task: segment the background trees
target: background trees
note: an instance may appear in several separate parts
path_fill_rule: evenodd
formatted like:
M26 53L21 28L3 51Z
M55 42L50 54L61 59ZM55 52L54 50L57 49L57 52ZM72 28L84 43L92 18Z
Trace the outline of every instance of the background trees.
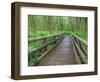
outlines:
M85 37L87 37L87 18L85 17L75 17L61 16L40 16L32 15L28 15L28 36L30 37L37 36L41 36L57 33L62 32L62 31L66 33L72 32L80 36L81 35Z

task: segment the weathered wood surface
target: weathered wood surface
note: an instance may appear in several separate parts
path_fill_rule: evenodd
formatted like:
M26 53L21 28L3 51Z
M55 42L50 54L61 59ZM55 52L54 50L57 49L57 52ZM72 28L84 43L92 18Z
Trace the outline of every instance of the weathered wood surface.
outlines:
M44 39L52 37L56 37L64 34L63 32L61 33L56 34L52 35L49 35L41 37L34 38L34 37L28 39L28 41L29 43L35 41Z
M66 65L77 64L75 58L72 44L71 37L72 36L66 36L61 42L58 46L57 46L48 54L36 65L41 66L55 65Z
M76 36L74 36L76 35L72 36L72 40L74 52L75 52L75 56L77 63L81 64L80 63L86 64L87 62L87 54L84 54L82 46L82 43L85 43L83 44L87 46L87 42L85 40L83 41L80 37L80 39Z

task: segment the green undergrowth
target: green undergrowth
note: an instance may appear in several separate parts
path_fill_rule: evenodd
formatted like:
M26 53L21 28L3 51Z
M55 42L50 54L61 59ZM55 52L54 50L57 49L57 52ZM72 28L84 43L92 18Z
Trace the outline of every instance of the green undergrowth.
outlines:
M71 32L73 33L79 37L87 41L88 40L87 36L88 38L88 34L85 32Z
M54 31L50 32L46 31L37 31L36 33L34 32L28 32L28 38L35 37L33 38L39 37L51 35L61 33L61 31L56 32Z

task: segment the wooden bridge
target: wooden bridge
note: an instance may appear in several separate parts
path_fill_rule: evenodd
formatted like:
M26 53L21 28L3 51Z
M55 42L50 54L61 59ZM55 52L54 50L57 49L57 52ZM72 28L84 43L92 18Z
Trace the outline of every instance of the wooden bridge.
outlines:
M87 42L84 40L73 34L67 35L65 37L64 33L59 33L61 34L51 35L53 36L48 36L40 38L34 38L36 39L32 38L28 40L29 44L33 42L40 41L42 41L39 43L43 43L37 48L34 48L29 50L28 59L29 63L27 64L30 66L41 66L56 65L64 65L79 64L86 64L87 62L87 50L86 52L87 48Z

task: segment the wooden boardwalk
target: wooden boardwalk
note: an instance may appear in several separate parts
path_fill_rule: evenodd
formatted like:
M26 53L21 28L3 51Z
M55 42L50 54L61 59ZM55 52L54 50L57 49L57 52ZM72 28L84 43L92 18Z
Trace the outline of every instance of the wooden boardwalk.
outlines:
M60 45L58 45L48 54L38 63L38 66L42 66L55 65L67 65L76 64L76 61L74 55L73 48L71 40L71 36L67 36L61 41L62 42L58 44Z

